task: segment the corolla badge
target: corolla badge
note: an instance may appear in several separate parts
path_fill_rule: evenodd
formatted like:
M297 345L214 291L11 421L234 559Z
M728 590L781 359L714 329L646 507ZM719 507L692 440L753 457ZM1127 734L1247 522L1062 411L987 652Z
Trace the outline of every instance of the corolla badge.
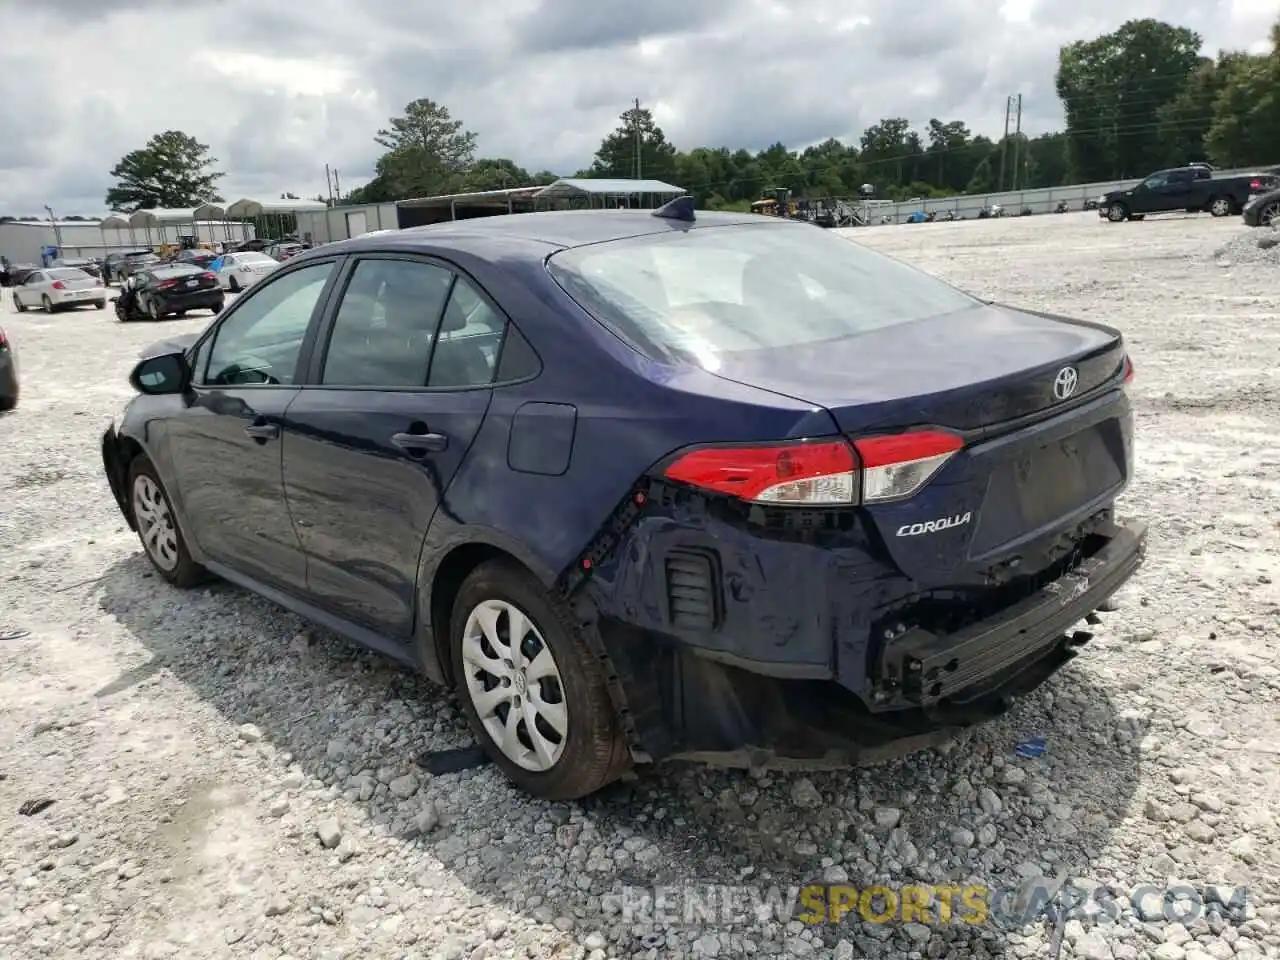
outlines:
M917 536L939 532L958 526L967 524L971 521L972 515L970 511L963 514L934 520L903 525L897 529L896 536L901 537Z
M1067 366L1058 371L1053 383L1053 393L1055 398L1060 401L1070 398L1076 390L1078 383L1078 373L1075 367Z

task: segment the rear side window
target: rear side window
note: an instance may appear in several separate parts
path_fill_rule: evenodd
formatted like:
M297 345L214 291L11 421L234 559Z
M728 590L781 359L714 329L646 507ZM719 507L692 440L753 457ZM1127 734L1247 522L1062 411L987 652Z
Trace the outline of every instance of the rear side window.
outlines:
M64 281L90 279L89 275L82 270L75 268L60 268L48 271L48 278L55 280L60 280Z
M425 386L435 329L450 290L452 272L434 264L415 261L366 259L358 262L338 308L325 357L321 382L326 385L401 388Z
M445 310L438 339L432 360L428 385L432 387L464 387L483 386L493 383L506 325L505 317L499 314L468 280L458 276Z
M822 229L796 224L743 225L659 234L573 248L556 253L547 264L551 275L582 307L640 351L659 361L684 360L715 370L718 356L845 339L872 330L944 315L977 306L978 301L935 278Z

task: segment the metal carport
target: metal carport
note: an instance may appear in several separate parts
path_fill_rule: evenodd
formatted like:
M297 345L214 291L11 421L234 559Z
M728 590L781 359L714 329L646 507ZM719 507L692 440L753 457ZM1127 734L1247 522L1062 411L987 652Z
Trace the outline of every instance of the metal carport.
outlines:
M535 196L538 202L567 202L572 206L584 205L590 208L598 205L604 207L632 206L645 207L656 206L659 199L682 195L687 191L679 187L657 180L598 178L563 178L541 189Z

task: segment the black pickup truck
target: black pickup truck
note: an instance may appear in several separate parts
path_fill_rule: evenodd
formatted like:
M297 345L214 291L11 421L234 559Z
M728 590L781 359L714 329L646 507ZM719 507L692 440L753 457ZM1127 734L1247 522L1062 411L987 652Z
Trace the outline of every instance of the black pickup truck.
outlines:
M1280 179L1269 172L1230 176L1216 176L1208 165L1189 165L1155 172L1133 187L1108 192L1098 199L1099 216L1113 222L1142 219L1145 215L1175 212L1208 212L1217 217L1239 214L1252 195L1265 192L1271 184L1280 184Z

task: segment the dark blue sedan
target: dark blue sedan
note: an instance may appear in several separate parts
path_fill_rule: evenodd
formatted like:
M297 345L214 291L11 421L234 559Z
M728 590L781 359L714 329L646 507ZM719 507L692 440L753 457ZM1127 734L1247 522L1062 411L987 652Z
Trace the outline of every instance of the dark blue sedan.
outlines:
M139 394L102 440L105 471L118 504L162 577L183 588L212 573L269 598L324 627L415 666L456 692L479 742L513 782L542 798L575 798L598 790L635 764L677 757L736 763L861 761L927 744L991 715L1044 680L1090 637L1082 627L1131 575L1145 553L1145 525L1119 522L1112 510L1133 469L1130 364L1120 333L1104 326L990 304L808 223L694 211L685 198L657 211L586 211L502 216L385 233L323 246L295 257L233 304L197 339L157 345L130 377Z

